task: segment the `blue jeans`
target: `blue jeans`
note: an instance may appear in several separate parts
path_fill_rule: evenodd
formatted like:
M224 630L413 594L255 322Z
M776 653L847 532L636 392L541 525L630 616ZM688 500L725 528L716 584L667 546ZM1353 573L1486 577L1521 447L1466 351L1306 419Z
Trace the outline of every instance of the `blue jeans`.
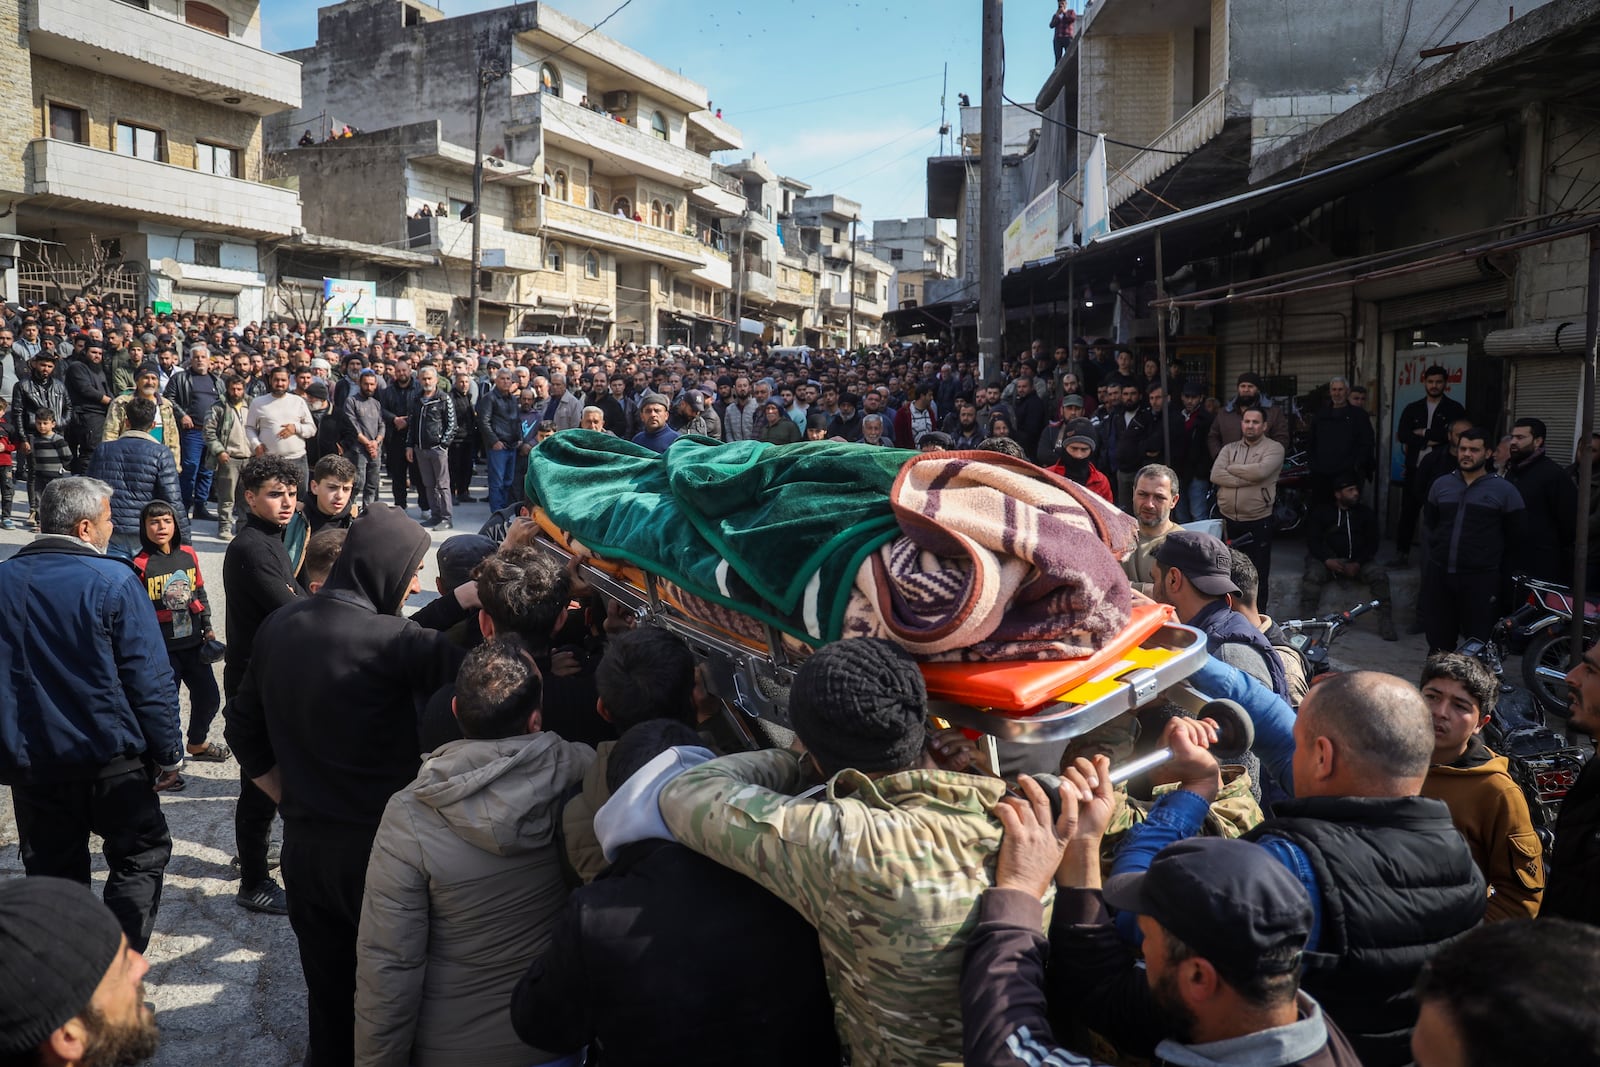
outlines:
M1174 521L1181 523L1200 521L1209 517L1211 485L1206 479L1191 479L1182 491L1175 512Z
M489 504L491 511L498 511L508 506L511 502L513 477L516 458L516 449L509 446L499 450L492 449L487 453L488 469Z
M202 469L202 457L204 453L204 435L201 429L181 430L182 469L180 473L180 488L185 507L191 510L197 503L203 508L209 500L213 481L213 471Z

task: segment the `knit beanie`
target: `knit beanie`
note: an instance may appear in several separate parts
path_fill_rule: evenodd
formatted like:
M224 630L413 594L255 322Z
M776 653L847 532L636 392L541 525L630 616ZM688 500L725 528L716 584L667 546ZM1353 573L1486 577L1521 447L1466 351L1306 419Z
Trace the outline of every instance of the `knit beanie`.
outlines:
M665 396L658 393L648 392L640 396L638 406L640 410L651 405L658 405L669 410L671 405Z
M819 649L799 668L790 692L789 715L796 734L829 775L847 767L866 772L893 772L913 767L923 748L928 710L925 683L916 662L900 647L882 638L857 638L838 641Z
M122 930L116 918L86 887L68 880L49 877L17 877L0 881L0 1055L9 1055L32 1049L44 1042L50 1034L85 1008L121 949Z

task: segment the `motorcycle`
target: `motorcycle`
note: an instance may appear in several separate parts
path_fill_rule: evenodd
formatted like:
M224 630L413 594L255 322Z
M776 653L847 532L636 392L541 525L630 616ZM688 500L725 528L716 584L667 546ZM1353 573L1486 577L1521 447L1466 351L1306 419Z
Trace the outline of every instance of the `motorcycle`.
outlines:
M1281 533L1289 533L1299 528L1307 518L1310 509L1311 487L1310 471L1307 452L1300 450L1286 456L1277 484L1273 515L1276 530Z
M1533 826L1544 845L1546 858L1553 852L1555 826L1562 802L1592 753L1587 746L1574 745L1564 733L1548 725L1545 709L1536 693L1506 680L1503 662L1509 637L1523 621L1516 612L1496 622L1488 639L1469 638L1456 649L1457 653L1477 659L1495 678L1499 686L1495 706L1484 732L1485 744L1508 760L1508 772L1525 797Z
M1290 645L1298 650L1307 661L1310 680L1313 685L1333 669L1327 658L1332 645L1341 633L1351 625L1355 619L1379 606L1379 601L1374 599L1357 605L1346 611L1333 613L1309 619L1278 621L1279 628L1288 636Z
M1563 584L1517 575L1513 580L1526 595L1524 602L1505 620L1509 628L1507 642L1525 642L1522 653L1522 678L1545 713L1566 719L1568 706L1568 689L1564 678L1571 665L1570 649L1571 625L1575 609L1571 589ZM1600 633L1600 601L1590 599L1585 602L1585 645L1592 643Z

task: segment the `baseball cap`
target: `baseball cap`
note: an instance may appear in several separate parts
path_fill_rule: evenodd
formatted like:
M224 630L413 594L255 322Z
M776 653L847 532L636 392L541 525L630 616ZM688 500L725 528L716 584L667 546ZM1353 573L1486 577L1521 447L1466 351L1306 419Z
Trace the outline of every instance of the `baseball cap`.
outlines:
M1229 548L1218 539L1207 534L1188 530L1176 530L1169 534L1155 552L1154 557L1163 568L1177 568L1198 591L1211 596L1240 593L1231 576L1231 554Z
M1103 898L1111 907L1148 916L1214 966L1229 983L1238 984L1257 976L1294 973L1300 965L1300 956L1273 952L1288 947L1303 951L1311 933L1313 916L1310 899L1304 887L1278 860L1254 842L1198 836L1177 842L1157 853L1147 870L1112 876L1104 883Z
M498 544L486 536L475 534L462 534L446 539L438 550L436 556L441 579L446 589L455 589L470 579L472 570L482 561L498 549Z
M1198 397L1204 395L1204 387L1202 382L1197 379L1186 379L1182 388L1182 396Z
M1082 396L1077 394L1069 394L1063 397L1061 404L1063 408L1074 406L1081 408L1084 406L1084 401Z

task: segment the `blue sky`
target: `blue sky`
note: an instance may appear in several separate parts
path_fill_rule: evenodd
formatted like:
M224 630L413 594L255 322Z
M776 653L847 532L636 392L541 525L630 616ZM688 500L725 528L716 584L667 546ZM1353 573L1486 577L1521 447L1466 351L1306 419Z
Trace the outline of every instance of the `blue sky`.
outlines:
M954 135L959 134L958 92L980 104L980 0L812 0L806 4L793 0L634 0L599 31L706 86L712 100L744 135L745 152L718 154L724 163L757 150L778 171L811 184L818 193L835 192L862 202L865 219L921 216L926 212L924 159L938 153L942 68L950 64L946 111ZM1029 104L1051 68L1050 18L1055 0L1006 3L1007 94ZM265 46L280 51L315 44L317 4L311 0L263 0L261 5ZM592 25L616 8L623 0L566 0L550 6ZM437 0L449 16L506 5L495 0Z

